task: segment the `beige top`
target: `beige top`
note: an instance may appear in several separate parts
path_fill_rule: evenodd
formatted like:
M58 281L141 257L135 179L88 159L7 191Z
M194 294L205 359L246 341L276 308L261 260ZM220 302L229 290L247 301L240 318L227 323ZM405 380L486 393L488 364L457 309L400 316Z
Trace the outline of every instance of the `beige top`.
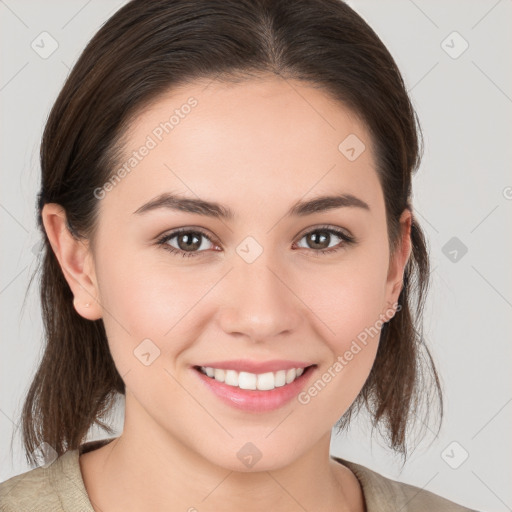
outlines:
M39 467L13 477L0 484L0 512L94 512L83 481L79 463L79 455L98 448L112 440L103 439L82 444L79 449L68 451L47 467ZM476 512L429 492L414 486L389 479L361 465L335 457L331 457L336 461L348 467L357 477L361 485L366 504L366 512Z

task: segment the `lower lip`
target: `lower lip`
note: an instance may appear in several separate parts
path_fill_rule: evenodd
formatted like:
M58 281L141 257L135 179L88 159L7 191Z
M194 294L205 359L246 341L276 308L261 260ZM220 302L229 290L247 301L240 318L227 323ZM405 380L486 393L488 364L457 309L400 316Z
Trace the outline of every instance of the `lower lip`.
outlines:
M272 411L280 408L297 396L304 387L314 370L316 366L309 366L301 376L295 379L292 383L266 391L254 390L246 390L222 383L204 374L194 367L193 370L207 387L224 402L231 406L245 411L260 412Z

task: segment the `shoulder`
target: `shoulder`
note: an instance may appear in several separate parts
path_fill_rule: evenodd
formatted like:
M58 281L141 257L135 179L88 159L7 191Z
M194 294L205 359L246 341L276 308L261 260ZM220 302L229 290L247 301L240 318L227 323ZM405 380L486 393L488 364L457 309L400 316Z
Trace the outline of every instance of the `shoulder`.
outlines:
M40 512L74 511L87 512L94 512L87 495L80 472L78 449L65 453L48 466L39 467L13 477L0 484L0 512L27 512L36 510Z
M41 506L43 510L59 510L60 505L57 497L51 487L46 468L40 467L11 478L0 484L0 512L13 512L17 510L31 510L36 506Z
M399 510L403 512L430 512L434 510L438 512L478 512L473 509L467 508L431 492L412 485L396 481L386 477L364 466L334 456L334 459L346 466L354 473L360 482L366 502L367 512L395 512Z

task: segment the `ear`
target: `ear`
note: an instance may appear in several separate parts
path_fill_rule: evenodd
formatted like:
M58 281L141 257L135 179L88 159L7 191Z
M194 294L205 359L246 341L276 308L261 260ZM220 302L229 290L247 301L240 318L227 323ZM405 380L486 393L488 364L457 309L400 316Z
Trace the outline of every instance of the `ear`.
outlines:
M412 212L407 207L402 213L399 222L400 235L399 246L396 248L395 253L390 256L390 261L386 285L386 292L387 312L391 309L396 310L393 305L398 303L398 299L403 287L403 279L405 268L410 256L412 249L411 236Z
M92 256L89 250L88 240L76 239L69 230L67 223L65 209L56 203L47 203L42 210L42 218L45 230L53 250L63 272L65 278L74 296L73 304L77 312L83 317L90 320L96 320L102 317L102 312L98 297L98 290Z

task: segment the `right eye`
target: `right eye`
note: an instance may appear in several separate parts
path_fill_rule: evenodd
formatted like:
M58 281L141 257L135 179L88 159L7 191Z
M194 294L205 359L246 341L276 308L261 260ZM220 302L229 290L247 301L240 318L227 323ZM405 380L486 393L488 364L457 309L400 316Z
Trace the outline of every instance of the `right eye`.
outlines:
M201 253L205 252L205 245L201 240L202 238L207 240L211 243L213 243L207 235L198 229L180 228L159 238L157 244L162 245L164 249L176 255L180 254L184 257L189 257L196 256ZM172 239L176 239L178 247L175 247L169 243Z

